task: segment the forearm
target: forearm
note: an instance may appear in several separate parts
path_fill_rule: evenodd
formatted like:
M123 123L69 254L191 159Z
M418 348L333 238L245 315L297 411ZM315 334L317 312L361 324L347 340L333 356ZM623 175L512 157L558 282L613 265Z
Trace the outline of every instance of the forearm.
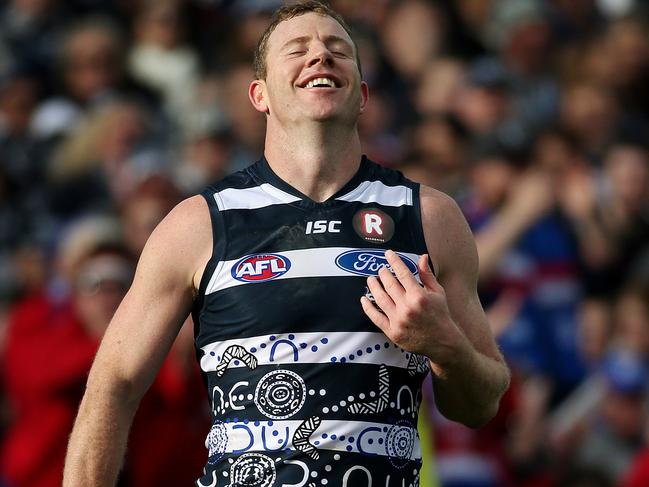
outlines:
M500 399L509 386L510 375L507 366L501 361L487 356L478 352L467 339L444 363L431 363L436 404L441 413L447 418L475 428L483 425L493 418L497 413Z
M126 448L128 432L140 398L129 394L127 386L118 386L108 387L99 383L92 384L89 380L88 388L82 401L68 447L64 474L63 487L113 487L116 483L118 474L121 467Z
M483 228L475 235L480 264L480 274L481 278L486 278L496 269L506 251L513 246L520 237L530 226L533 222L533 220L517 213L515 209L507 207L497 215Z

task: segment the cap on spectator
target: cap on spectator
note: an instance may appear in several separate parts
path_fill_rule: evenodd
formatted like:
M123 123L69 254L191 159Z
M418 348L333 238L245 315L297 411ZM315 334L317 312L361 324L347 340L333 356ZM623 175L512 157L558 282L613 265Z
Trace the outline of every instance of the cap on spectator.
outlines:
M602 374L607 384L613 391L624 394L642 394L646 389L648 376L646 367L640 357L628 351L622 350L618 350L608 354L603 361L601 367Z
M91 215L83 218L73 223L64 232L59 244L57 256L59 263L60 269L64 276L69 279L77 272L79 266L86 256L102 245L121 245L123 241L120 223L114 217L99 215Z

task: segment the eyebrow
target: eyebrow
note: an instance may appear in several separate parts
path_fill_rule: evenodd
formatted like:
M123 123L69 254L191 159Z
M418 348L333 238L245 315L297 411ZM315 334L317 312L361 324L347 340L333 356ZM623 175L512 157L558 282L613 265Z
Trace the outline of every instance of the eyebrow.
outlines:
M282 46L280 50L283 51L289 48L294 45L299 45L304 44L311 40L311 36L300 36L292 39L288 41ZM327 35L324 39L325 44L342 43L347 46L353 49L353 44L346 39L342 37L335 35Z

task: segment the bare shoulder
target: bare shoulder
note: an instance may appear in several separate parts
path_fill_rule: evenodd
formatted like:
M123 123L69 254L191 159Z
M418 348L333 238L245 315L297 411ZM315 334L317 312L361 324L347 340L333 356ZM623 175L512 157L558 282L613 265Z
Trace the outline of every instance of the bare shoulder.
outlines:
M477 271L477 252L474 239L468 224L460 208L453 198L442 192L426 186L421 185L420 196L423 229L427 247L432 260L439 269L440 275L453 268L459 266L470 274Z
M421 185L420 194L422 212L422 216L426 224L436 225L449 223L452 224L464 224L466 223L459 207L453 198L446 194L440 191L427 186Z
M209 211L206 201L200 196L194 196L184 200L171 210L156 228L148 240L142 255L140 266L145 265L149 262L162 260L169 271L177 277L188 279L188 284L200 282L201 273L211 254L212 246L212 229Z

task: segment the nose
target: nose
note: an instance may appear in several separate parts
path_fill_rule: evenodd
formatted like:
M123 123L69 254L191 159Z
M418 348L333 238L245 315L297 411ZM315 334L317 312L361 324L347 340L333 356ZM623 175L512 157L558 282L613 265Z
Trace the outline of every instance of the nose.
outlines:
M313 67L319 63L324 65L329 66L333 65L334 58L332 54L324 44L320 44L314 47L308 61L308 66Z

